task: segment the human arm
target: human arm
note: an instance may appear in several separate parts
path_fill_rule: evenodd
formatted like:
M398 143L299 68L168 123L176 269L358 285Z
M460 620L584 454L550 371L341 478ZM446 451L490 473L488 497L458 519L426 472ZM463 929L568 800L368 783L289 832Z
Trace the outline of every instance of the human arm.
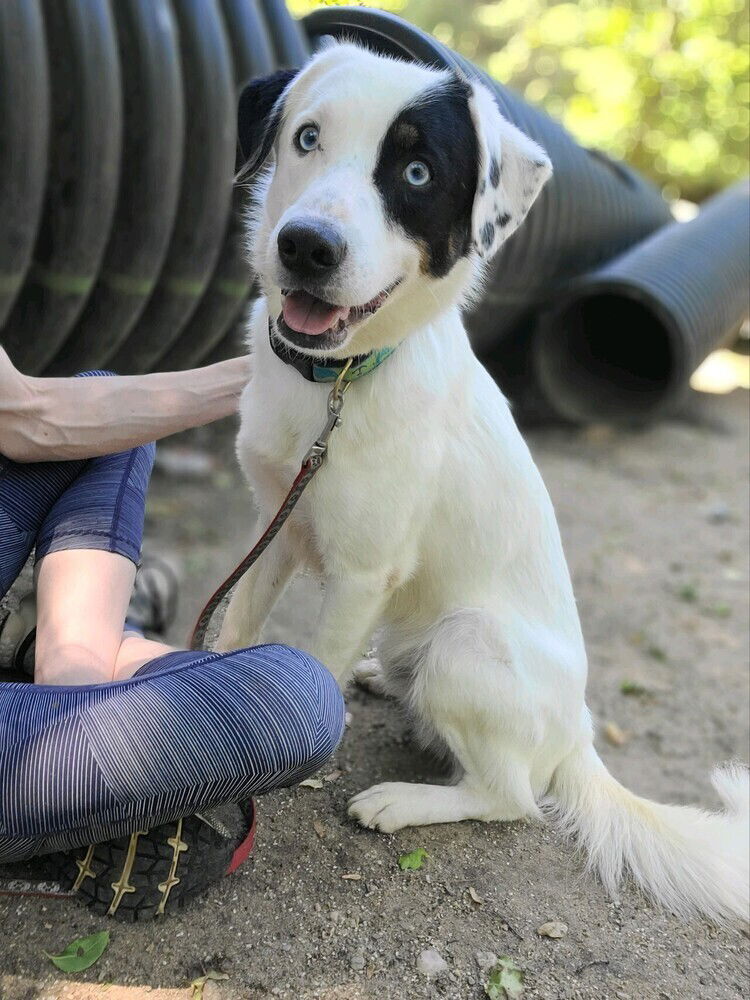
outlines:
M115 376L103 378L35 378L18 372L5 351L0 347L0 453L17 462L81 459L123 450L228 416L236 411L240 395L250 375L249 358L243 357L192 370L136 376Z

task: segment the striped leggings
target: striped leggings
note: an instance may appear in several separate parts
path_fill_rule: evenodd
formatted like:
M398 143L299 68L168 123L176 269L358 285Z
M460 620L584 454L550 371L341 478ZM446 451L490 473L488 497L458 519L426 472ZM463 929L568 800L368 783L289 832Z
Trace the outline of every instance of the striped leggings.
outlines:
M336 749L344 728L344 702L332 675L309 655L284 645L267 645L228 653L172 652L146 664L129 680L108 684L69 687L0 683L0 863L101 841L295 783L317 770ZM154 455L153 445L84 462L16 464L0 456L0 596L9 588L35 545L37 557L62 549L93 548L118 553L136 561L139 557L147 487Z

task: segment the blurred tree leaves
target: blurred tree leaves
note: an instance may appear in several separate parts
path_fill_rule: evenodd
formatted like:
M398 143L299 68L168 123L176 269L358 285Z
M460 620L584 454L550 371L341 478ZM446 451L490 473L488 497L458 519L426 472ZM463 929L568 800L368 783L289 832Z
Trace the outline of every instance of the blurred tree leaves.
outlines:
M491 74L563 122L582 144L601 148L639 168L665 190L665 195L699 200L747 173L750 33L746 0L633 0L627 2L584 0L574 3L537 0L384 0L375 6L397 12L488 70ZM302 14L321 5L313 0L288 0L293 13Z

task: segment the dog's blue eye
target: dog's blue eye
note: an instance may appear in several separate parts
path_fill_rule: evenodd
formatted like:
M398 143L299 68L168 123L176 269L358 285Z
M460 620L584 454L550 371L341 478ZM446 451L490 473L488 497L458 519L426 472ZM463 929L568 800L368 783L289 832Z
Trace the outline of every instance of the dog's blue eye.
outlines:
M422 186L428 183L431 179L431 174L429 169L425 163L421 161L412 161L405 169L403 175L404 179L412 186Z
M306 153L312 151L317 148L319 139L319 130L317 126L312 124L305 124L298 131L295 138L295 142L299 150Z

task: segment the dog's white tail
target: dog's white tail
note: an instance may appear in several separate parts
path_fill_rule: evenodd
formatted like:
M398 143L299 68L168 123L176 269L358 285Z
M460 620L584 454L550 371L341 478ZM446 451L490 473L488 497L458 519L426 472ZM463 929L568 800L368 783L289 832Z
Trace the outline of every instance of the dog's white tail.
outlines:
M608 771L592 746L577 749L564 759L554 774L549 796L555 801L550 812L565 832L575 836L588 855L590 868L597 870L607 891L614 896L623 873L628 870L635 881L655 902L685 919L700 914L721 925L750 918L750 851L749 844L750 782L746 767L730 766L716 770L711 779L726 809L715 814L691 807L662 805L639 797L625 789Z

